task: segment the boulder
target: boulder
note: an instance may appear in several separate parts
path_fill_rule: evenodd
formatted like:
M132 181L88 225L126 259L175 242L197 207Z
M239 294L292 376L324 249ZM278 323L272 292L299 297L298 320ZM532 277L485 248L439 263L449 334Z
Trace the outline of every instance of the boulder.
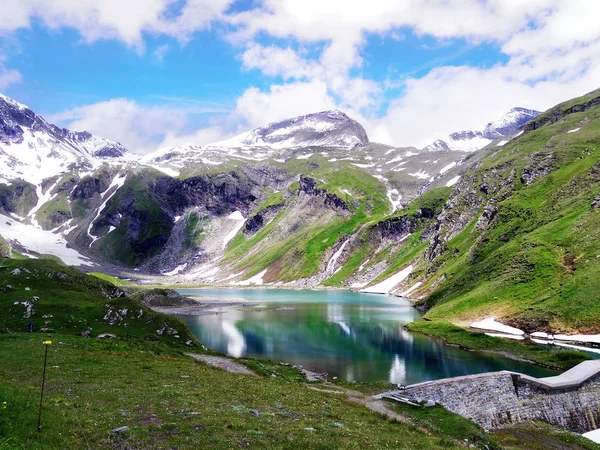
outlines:
M98 334L97 337L99 339L107 339L105 338L112 339L116 339L117 337L115 334L109 333Z

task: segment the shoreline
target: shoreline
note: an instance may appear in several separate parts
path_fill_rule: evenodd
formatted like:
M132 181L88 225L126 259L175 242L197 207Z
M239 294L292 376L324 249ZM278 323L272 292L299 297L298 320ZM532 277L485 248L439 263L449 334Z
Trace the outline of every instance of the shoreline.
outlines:
M249 302L243 299L235 298L220 299L189 296L199 304L195 305L188 305L164 307L154 307L153 310L166 314L176 316L200 316L224 314L227 309L235 307L245 307L256 306L264 302ZM410 324L415 322L402 325L403 329L410 333L425 335L440 341L445 345L455 348L470 352L498 355L508 359L536 366L558 371L564 371L564 368L525 358L504 350L478 349L468 347L457 343L449 342L445 337L410 329ZM295 308L284 307L280 308L267 309L264 311L293 311ZM278 362L285 364L284 360Z
M231 298L225 299L206 298L190 296L186 298L194 300L197 304L193 305L163 306L152 307L153 310L164 314L177 316L182 315L200 316L220 314L224 313L223 308L255 306L261 302L252 302L242 299Z
M222 298L224 299L196 296L191 295L186 297L196 301L197 305L189 305L158 307L152 308L158 312L175 316L200 316L224 314L229 309L236 307L240 308L257 306L265 302L257 301L250 301L240 298ZM416 333L430 337L440 341L445 345L466 351L501 356L511 360L528 364L535 366L558 371L565 371L568 367L547 363L521 356L508 350L501 349L490 349L470 347L461 343L451 342L444 336L434 333L428 333L422 330L414 329L410 326L419 322L418 320L400 326L410 333ZM265 309L265 311L271 311L278 310L279 308ZM287 311L296 308L281 308ZM470 331L463 329L464 332L470 333ZM305 289L295 289L298 290L307 290ZM403 297L392 296L398 298ZM408 302L413 306L412 302Z
M491 338L494 339L500 339L496 348L478 348L470 346L464 342L459 342L470 338L473 332L457 326L447 323L440 322L437 328L437 332L430 330L419 329L419 323L431 324L436 322L416 321L403 326L406 331L419 334L440 340L446 345L461 349L466 351L500 355L512 360L522 362L536 366L559 371L565 371L583 361L593 359L582 351L573 351L579 357L570 361L559 361L552 358L547 362L540 360L531 359L525 356L519 356L519 353L530 353L527 348L529 346L519 341L506 340L499 338ZM542 358L550 356L557 350L544 345L536 344L534 345L540 349L533 355ZM451 342L449 338L444 333L443 327L448 325L461 330L460 336L453 337L458 342ZM562 349L567 352L570 349ZM515 350L511 351L511 347Z

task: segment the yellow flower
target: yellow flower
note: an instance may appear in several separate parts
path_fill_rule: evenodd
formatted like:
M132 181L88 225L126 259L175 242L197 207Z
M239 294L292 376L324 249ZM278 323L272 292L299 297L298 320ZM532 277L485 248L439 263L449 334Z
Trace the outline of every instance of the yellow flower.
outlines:
M44 341L43 344L46 345L51 345L52 343L52 341L48 340L49 341Z

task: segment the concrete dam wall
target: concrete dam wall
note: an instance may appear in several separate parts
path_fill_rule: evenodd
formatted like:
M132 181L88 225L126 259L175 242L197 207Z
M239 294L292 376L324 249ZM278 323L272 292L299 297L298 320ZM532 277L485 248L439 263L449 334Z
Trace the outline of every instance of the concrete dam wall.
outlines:
M600 428L600 361L587 361L558 376L538 379L521 374L506 371L459 377L422 383L406 387L404 394L419 400L432 400L442 405L451 411L473 420L488 430L537 419L574 432L583 433Z

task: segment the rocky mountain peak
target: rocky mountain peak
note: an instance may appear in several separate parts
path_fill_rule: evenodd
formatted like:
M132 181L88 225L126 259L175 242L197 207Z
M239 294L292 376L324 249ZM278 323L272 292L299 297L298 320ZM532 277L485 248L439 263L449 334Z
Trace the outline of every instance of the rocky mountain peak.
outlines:
M35 133L43 133L45 138L53 140L78 154L102 158L113 158L123 156L126 150L120 143L108 139L100 138L86 131L80 132L68 130L49 123L43 118L35 113L27 106L0 93L0 144L22 144L25 139Z
M518 128L525 123L537 117L541 112L519 107L514 107L509 112L493 122L488 123L482 132L483 136L492 140L496 138L511 136L517 133Z
M78 166L92 167L101 165L103 161L118 159L126 153L126 149L118 142L98 137L86 131L78 132L59 127L50 123L26 106L0 93L0 165L5 169L0 172L0 179L22 179L37 184L43 179L67 172Z
M317 146L324 147L349 149L368 144L369 140L366 132L362 126L343 112L339 110L328 110L299 116L259 127L228 140L216 143L215 146L231 146L270 147L276 149Z
M477 130L465 130L452 133L445 138L439 139L424 148L424 150L433 151L447 150L462 151L476 151L488 145L495 140L499 140L505 138L509 139L515 135L520 127L527 122L535 118L541 112L520 107L514 107L510 111L499 118L487 124L483 129Z

